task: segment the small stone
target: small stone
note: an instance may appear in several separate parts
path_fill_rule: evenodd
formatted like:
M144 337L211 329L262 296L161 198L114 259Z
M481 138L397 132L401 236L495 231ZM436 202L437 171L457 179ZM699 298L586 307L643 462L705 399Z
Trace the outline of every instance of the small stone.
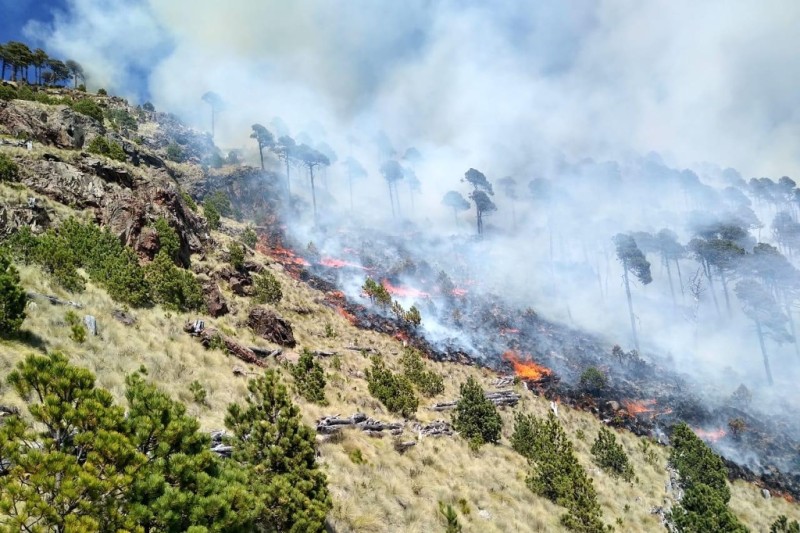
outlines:
M483 519L487 520L491 519L491 515L489 511L484 509L480 509L477 514Z
M767 489L762 489L761 492L762 496L766 499L770 499L771 498L771 494L769 490Z

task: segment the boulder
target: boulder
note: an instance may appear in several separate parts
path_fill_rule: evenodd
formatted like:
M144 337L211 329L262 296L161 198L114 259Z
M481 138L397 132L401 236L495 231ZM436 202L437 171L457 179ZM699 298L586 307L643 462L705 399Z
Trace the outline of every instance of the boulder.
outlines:
M247 324L256 334L273 343L292 348L296 343L290 323L269 310L261 307L256 307L251 310L248 316Z
M219 317L229 313L229 309L226 302L215 283L210 282L204 285L204 300L209 314L213 317Z

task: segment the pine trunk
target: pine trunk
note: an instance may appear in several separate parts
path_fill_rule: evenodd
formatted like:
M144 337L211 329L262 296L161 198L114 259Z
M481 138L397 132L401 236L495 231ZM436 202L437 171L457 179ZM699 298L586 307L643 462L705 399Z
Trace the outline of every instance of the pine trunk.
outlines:
M755 321L757 333L762 353L765 370L767 377L768 383L771 387L774 384L769 362L769 359L766 351L763 334L761 326L760 321L757 320Z
M624 278L628 306L631 326L634 343L637 352L641 352L636 328L635 317L632 305L632 298L629 284L629 280L627 262L623 262Z

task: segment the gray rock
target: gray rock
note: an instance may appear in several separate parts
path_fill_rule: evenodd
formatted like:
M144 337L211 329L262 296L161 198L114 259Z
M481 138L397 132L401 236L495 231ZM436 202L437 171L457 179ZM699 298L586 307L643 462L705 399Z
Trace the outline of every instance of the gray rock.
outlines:
M85 315L83 320L88 332L93 336L98 336L98 331L97 322L95 317L91 315Z

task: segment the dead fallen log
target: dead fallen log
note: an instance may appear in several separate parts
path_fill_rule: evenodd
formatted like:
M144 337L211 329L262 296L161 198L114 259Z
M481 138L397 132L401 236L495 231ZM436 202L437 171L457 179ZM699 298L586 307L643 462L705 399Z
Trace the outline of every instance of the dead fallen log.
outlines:
M251 346L250 349L258 356L263 358L266 357L275 357L283 353L283 349L276 349L272 350L256 347Z
M19 409L15 407L11 406L0 405L0 418L2 417L15 415L19 415Z
M338 355L338 352L332 351L322 351L318 350L312 352L312 355L322 357L328 357Z
M78 309L82 309L83 305L79 303L71 301L62 300L54 296L47 295L41 294L34 292L27 292L27 297L30 299L40 298L48 300L52 305L65 305L73 307Z
M378 350L375 349L371 347L346 346L345 349L358 352L365 353L378 353Z
M518 393L511 391L495 391L491 392L485 393L486 398L488 399L497 406L514 406L519 402L520 396ZM435 411L442 411L452 409L456 407L458 400L451 400L453 401L440 402L433 405L428 409Z
M345 427L353 427L366 432L371 435L379 435L386 431L393 435L398 435L402 433L404 426L404 422L384 422L377 420L371 418L362 413L355 413L353 416L344 418L337 415L326 416L318 420L316 424L316 433L330 435L338 432Z
M429 436L433 437L444 436L451 436L454 434L454 430L451 424L443 420L437 420L424 425L418 423L413 426L419 437L419 438Z
M494 388L508 387L513 385L515 380L515 376L502 376L498 377L492 385Z
M415 441L399 441L399 440L394 443L394 447L396 451L400 453L404 453L408 449L416 445L418 443Z
M203 321L195 321L184 324L184 331L200 338L201 344L207 348L217 339L221 340L228 353L248 363L263 367L265 364L252 350L240 344L231 338L224 335L219 332L214 328L206 328L200 325Z

